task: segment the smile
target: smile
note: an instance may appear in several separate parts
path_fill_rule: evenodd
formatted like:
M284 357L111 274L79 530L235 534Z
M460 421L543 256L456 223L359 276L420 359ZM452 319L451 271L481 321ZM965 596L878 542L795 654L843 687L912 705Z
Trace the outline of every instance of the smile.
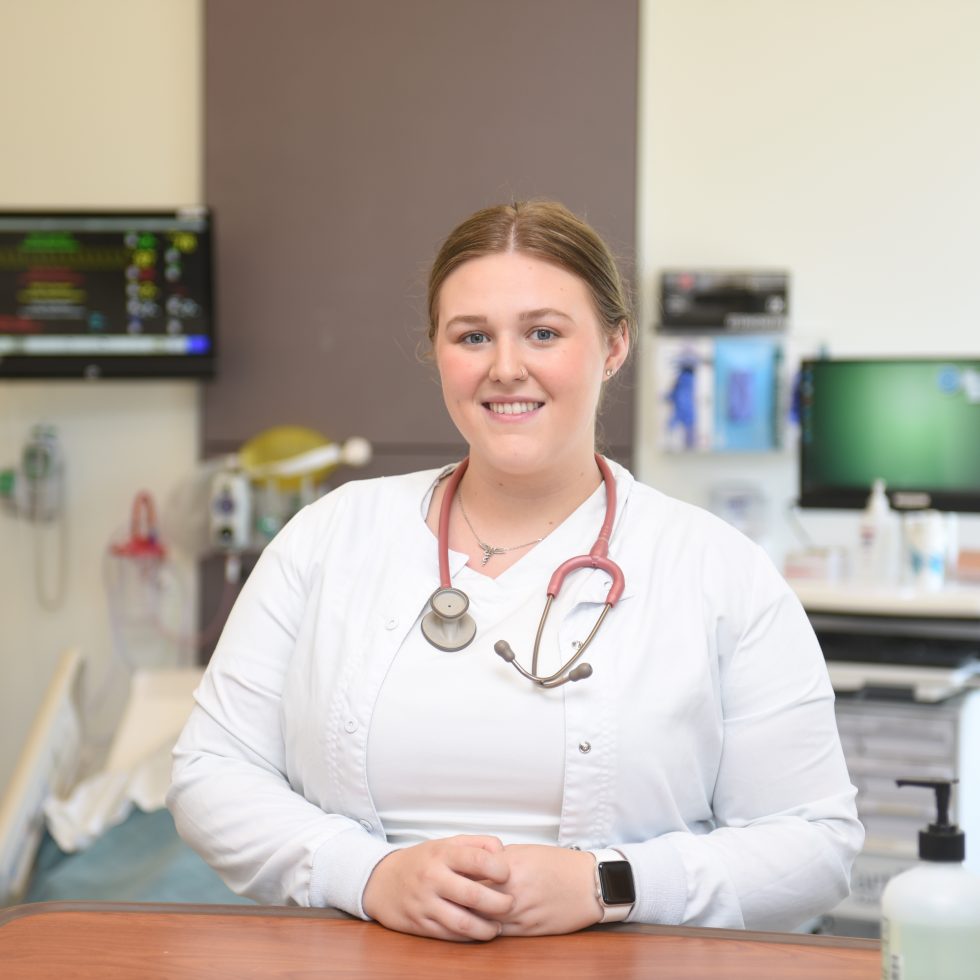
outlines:
M540 402L508 402L504 403L496 402L488 402L483 404L491 413L501 415L515 415L529 413L541 407L544 404Z

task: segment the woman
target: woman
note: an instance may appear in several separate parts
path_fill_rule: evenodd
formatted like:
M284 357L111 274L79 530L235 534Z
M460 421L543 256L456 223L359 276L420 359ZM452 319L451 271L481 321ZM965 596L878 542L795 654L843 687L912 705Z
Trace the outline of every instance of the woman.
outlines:
M759 548L717 519L635 482L627 471L595 455L596 414L603 387L624 364L633 341L633 318L614 262L597 233L561 206L545 202L488 208L467 219L444 242L429 279L430 336L448 412L470 448L465 466L345 485L300 513L265 551L231 615L176 751L171 806L179 831L237 890L264 902L334 906L398 930L453 940L570 932L602 920L772 929L792 928L847 894L849 868L863 838L836 731L832 693L819 649L802 609ZM603 552L606 543L624 578L600 558L550 588L551 573L570 556ZM515 657L525 672L554 677L556 685L535 684L504 660ZM546 590L557 593L539 632Z

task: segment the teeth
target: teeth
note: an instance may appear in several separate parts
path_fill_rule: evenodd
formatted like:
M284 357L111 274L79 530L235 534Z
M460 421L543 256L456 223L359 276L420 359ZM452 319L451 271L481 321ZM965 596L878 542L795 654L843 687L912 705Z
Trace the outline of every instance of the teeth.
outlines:
M495 414L508 414L506 415L520 414L532 411L539 407L541 403L535 402L526 402L494 403L490 402L487 407Z

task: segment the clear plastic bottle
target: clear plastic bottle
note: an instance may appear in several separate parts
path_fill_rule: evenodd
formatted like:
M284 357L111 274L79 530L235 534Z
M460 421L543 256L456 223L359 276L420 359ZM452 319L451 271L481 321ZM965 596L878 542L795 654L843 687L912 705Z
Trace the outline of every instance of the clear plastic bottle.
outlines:
M897 780L898 785L928 786L936 792L937 820L919 833L919 856L922 864L892 878L885 887L881 902L882 980L975 980L980 974L980 877L964 869L965 834L947 819L952 780Z
M885 480L875 479L860 521L856 569L857 578L866 584L883 585L893 582L897 576L896 531L896 516L892 510L885 489Z

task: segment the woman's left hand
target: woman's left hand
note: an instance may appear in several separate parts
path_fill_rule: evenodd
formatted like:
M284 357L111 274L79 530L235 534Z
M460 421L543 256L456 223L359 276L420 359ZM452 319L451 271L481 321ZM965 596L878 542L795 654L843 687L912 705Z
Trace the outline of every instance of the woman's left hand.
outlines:
M549 935L573 932L594 924L601 919L601 911L595 893L595 859L591 853L548 845L507 845L502 854L511 871L505 884L491 886L514 897L514 903L510 911L497 919L503 924L501 935L518 936Z

